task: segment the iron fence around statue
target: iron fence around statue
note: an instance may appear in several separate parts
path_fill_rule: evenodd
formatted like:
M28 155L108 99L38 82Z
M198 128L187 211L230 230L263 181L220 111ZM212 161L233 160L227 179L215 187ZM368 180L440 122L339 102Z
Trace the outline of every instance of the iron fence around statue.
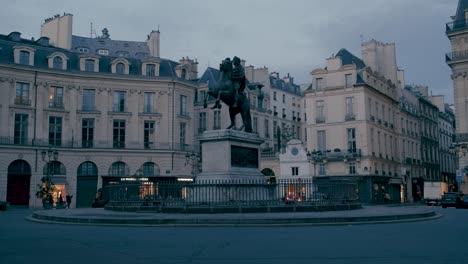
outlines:
M234 180L225 181L219 180L205 181L201 183L191 182L167 181L162 182L152 181L138 181L113 185L104 188L105 195L109 200L107 207L111 208L124 207L156 207L160 210L166 207L236 207L287 206L291 205L298 206L332 205L355 204L359 203L359 198L357 190L357 184L353 182L327 183L316 184L309 180L302 180L282 180L275 183L268 183L256 181Z

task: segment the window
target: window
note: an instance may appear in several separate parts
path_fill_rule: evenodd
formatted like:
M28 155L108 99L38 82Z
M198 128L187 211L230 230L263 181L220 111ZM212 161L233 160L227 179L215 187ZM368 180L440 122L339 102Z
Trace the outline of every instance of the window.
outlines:
M286 117L285 108L282 108L282 117L285 118Z
M18 145L27 144L28 130L28 115L26 114L15 114L14 136L14 144L20 144Z
M266 119L264 121L264 137L266 138L270 138L269 129L269 121L270 120Z
M320 151L326 151L326 135L325 130L319 130L321 131L317 131L317 149Z
M298 176L299 174L299 167L291 167L292 171L292 176Z
M92 59L86 59L84 63L85 63L85 71L88 72L94 72L95 70L95 61Z
M326 165L322 163L320 163L319 166L319 175L322 175L320 176L326 175Z
M186 143L186 123L181 122L179 128L179 140L181 148L184 148Z
M94 133L94 119L92 118L84 118L82 121L82 147L85 148L91 148L93 147Z
M26 65L30 65L30 52L28 51L21 50L19 54L19 64Z
M120 62L116 64L116 74L122 75L125 74L125 64L121 62Z
M155 76L155 64L147 64L146 67L146 76Z
M221 126L220 121L221 112L219 111L214 111L214 116L213 129L215 130L220 129Z
M94 106L95 100L95 90L93 89L83 89L83 95L82 110L85 111L94 111L95 109L95 104Z
M125 148L125 120L114 120L113 123L113 148Z
M323 89L323 78L316 78L316 90L318 91Z
M144 113L153 113L154 109L154 93L145 92L144 95L144 110L143 108Z
M286 102L285 95L286 94L282 94L282 102L285 103L286 103L285 100Z
M316 122L324 122L325 120L324 105L324 101L321 100L316 102Z
M146 177L150 177L159 176L160 174L159 168L155 163L151 162L147 162L143 164L142 169L143 177L148 178Z
M31 103L29 97L29 83L23 83L20 82L16 83L16 91L15 104L24 105L30 105Z
M129 174L129 170L127 164L123 163L125 162L117 161L119 162L114 162L111 166L110 170L109 171L109 176L122 177L128 176Z
M372 102L371 98L368 98L368 106L369 114L372 118L373 115L372 114Z
M278 131L277 133L278 125L276 120L275 122L274 120L273 125L274 138L277 138L278 136Z
M356 173L356 163L354 162L349 162L348 167L350 176L351 175L357 174Z
M355 118L353 108L354 102L354 98L352 97L346 97L345 100L345 104L346 110L345 119L347 120L351 120Z
M84 53L88 53L89 51L89 49L84 47L79 47L77 48L78 52Z
M277 106L273 106L273 110L275 117L278 113L277 110Z
M186 72L187 72L185 68L181 70L181 79L186 79Z
M200 112L199 115L199 133L201 133L205 131L206 129L206 112Z
M99 55L108 55L109 54L109 50L103 49L99 49L98 52Z
M59 56L55 56L53 59L53 69L63 69L63 59Z
M154 134L155 122L153 121L144 121L144 148L147 149L151 148L151 144L153 144L152 139L153 139L152 136Z
M113 112L125 112L125 102L126 92L122 91L116 91L115 90L114 95Z
M63 87L57 87L51 86L49 92L49 107L54 108L60 108L60 109L64 108L63 101Z
M345 74L345 87L352 87L352 74Z
M273 93L273 100L276 101L277 99L277 93L275 90Z
M348 151L351 152L355 153L356 151L356 135L355 128L351 128L347 129L347 137L348 147Z
M62 117L56 117L53 116L49 117L49 145L56 146L61 146L62 132Z
M180 104L179 111L180 115L184 116L188 116L187 107L187 96L183 95L180 95Z
M251 132L255 133L258 133L258 121L257 117L253 117L252 125L253 127L252 126L253 131Z

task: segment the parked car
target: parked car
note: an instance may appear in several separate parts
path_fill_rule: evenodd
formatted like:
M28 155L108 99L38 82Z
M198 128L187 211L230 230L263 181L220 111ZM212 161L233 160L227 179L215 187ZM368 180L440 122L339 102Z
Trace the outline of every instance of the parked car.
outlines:
M461 197L461 194L460 194L456 192L447 192L442 196L441 200L440 205L441 203L442 208L452 207L456 207L457 199L458 201Z
M468 195L458 200L458 202L456 204L456 208L458 209L462 208L464 209L468 209Z

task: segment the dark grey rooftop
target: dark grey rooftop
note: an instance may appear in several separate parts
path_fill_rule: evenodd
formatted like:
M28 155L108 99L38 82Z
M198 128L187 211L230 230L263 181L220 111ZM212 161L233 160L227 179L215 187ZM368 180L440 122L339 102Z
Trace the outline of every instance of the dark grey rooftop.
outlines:
M342 65L357 65L355 66L359 69L362 69L366 67L366 66L362 60L347 50L343 48L336 54L336 57L340 57L342 61Z
M77 52L77 48L81 48L84 47L89 49L89 54L99 55L97 50L108 50L109 52L108 56L118 57L123 56L120 54L125 53L129 55L123 57L138 58L145 58L149 56L150 52L146 42L128 41L117 40L113 40L109 38L92 38L77 36L72 36L72 50Z
M457 9L455 17L455 21L465 21L465 10L468 9L468 0L459 0Z

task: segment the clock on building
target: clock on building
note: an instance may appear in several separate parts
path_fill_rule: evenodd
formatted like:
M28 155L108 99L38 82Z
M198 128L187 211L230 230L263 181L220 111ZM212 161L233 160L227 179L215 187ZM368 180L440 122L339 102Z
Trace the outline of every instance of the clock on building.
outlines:
M295 147L294 146L291 150L291 154L294 156L296 156L298 154L299 150Z

